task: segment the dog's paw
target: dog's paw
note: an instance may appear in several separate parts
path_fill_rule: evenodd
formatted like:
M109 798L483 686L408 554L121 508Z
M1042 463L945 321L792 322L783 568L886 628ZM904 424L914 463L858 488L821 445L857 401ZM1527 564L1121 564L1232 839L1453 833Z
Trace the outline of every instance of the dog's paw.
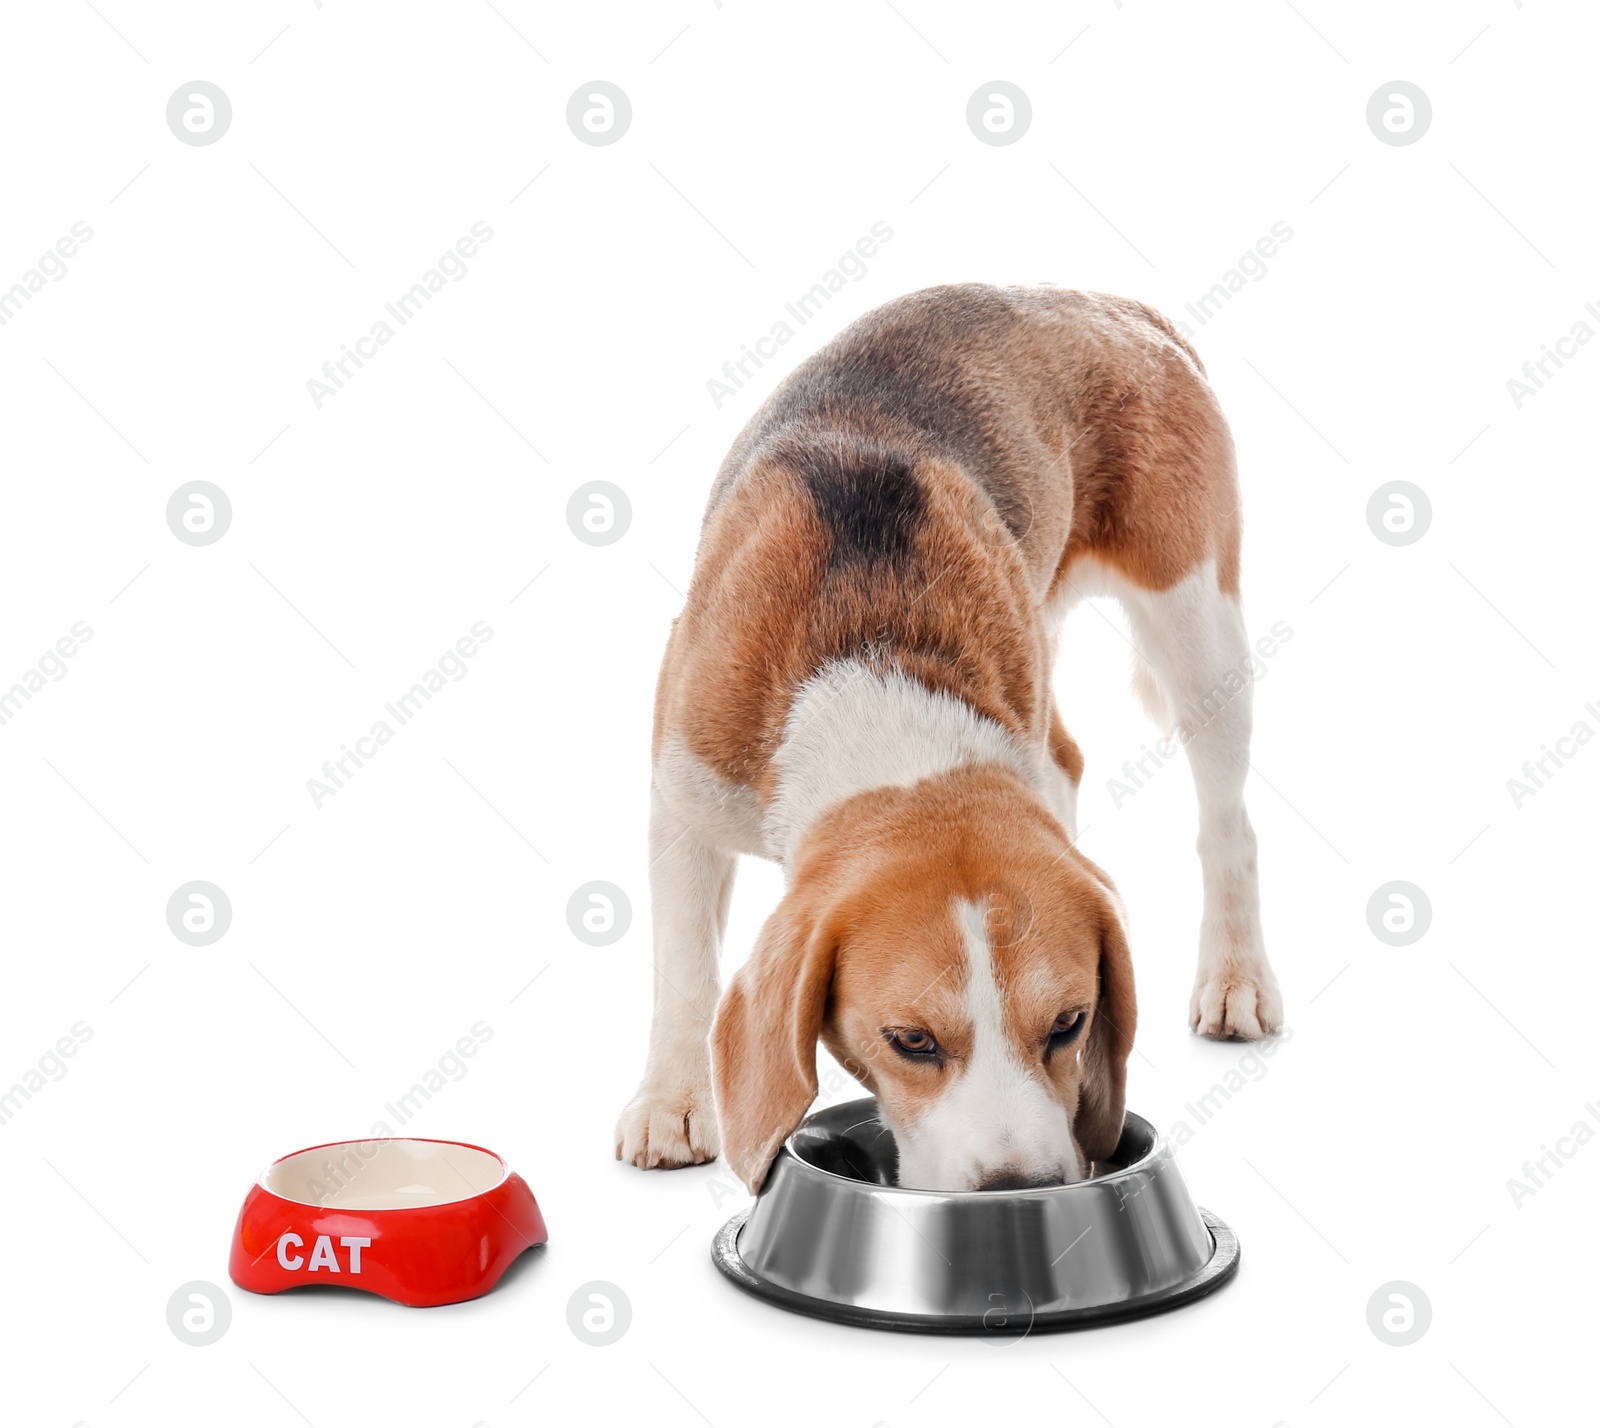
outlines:
M720 1142L709 1080L673 1084L647 1080L622 1111L615 1130L616 1157L641 1169L676 1168L714 1160L720 1152Z
M1270 967L1261 962L1250 965L1233 966L1201 974L1197 979L1191 1000L1189 1018L1191 1029L1203 1036L1218 1039L1258 1040L1276 1034L1284 1024L1282 996Z

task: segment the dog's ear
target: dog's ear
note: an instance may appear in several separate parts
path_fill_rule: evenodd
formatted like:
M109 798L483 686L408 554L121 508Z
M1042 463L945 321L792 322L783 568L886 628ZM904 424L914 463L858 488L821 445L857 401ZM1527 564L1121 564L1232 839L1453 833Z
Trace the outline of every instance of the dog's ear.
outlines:
M722 1144L730 1168L756 1194L778 1150L810 1106L817 1092L816 1049L835 965L836 943L811 910L810 901L792 889L765 925L750 956L731 981L717 1009L711 1037L712 1078Z
M1103 897L1098 1000L1082 1055L1083 1078L1074 1132L1084 1156L1092 1162L1106 1161L1115 1150L1122 1132L1125 1106L1126 1064L1132 1049L1137 1017L1135 985L1130 953L1120 913L1111 897Z

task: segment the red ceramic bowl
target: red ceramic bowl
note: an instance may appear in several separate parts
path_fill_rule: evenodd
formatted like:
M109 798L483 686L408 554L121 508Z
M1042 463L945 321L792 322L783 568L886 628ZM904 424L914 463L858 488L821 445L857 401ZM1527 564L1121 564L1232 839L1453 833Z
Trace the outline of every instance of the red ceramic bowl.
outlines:
M235 1230L229 1265L230 1278L242 1288L265 1295L307 1284L335 1284L365 1290L413 1307L433 1306L473 1299L490 1291L517 1256L548 1239L545 1223L529 1186L497 1154L460 1142L384 1137L367 1141L330 1143L296 1152L273 1163L247 1194Z

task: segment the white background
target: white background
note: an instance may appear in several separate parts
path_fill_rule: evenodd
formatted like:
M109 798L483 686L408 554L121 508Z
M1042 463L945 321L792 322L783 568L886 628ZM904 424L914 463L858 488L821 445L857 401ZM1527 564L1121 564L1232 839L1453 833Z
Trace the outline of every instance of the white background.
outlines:
M154 5L65 3L7 10L2 286L82 220L95 236L0 332L6 470L0 687L19 679L78 620L94 637L0 732L7 963L0 1083L19 1077L78 1020L94 1035L1 1132L7 1420L41 1425L644 1422L969 1422L1538 1424L1588 1414L1599 1144L1516 1206L1506 1184L1600 1099L1594 1038L1593 809L1600 750L1591 744L1518 809L1505 782L1600 699L1592 621L1594 347L1517 409L1505 383L1596 302L1592 10L1554 3L1372 4L752 4ZM1142 1013L1128 1103L1166 1129L1231 1068L1266 1066L1180 1152L1192 1190L1242 1237L1240 1278L1201 1306L1130 1326L1004 1344L877 1335L794 1318L740 1296L709 1264L710 1237L745 1201L721 1166L648 1176L612 1160L611 1126L643 1063L649 989L645 830L651 690L715 463L773 382L846 321L892 296L940 281L1052 282L1137 296L1178 317L1280 220L1294 238L1195 338L1237 437L1246 502L1245 597L1251 635L1293 627L1258 691L1252 808L1260 839L1265 922L1293 1033L1268 1063L1185 1030L1200 902L1191 786L1176 765L1116 809L1105 780L1155 736L1128 693L1121 613L1100 602L1073 617L1057 687L1085 754L1084 842L1130 903ZM425 1312L350 1293L256 1297L228 1285L225 1259L239 1200L267 1160L307 1144L360 1135L477 1020L494 1036L407 1130L492 1145L532 1182L552 1238L487 1299ZM813 324L719 411L705 383L880 219L895 235ZM495 631L469 668L319 811L305 783L480 619ZM495 235L448 288L319 411L305 384L480 219ZM968 95L998 77L1030 94L1033 127L1011 147L981 145L964 124ZM612 147L581 145L564 123L568 95L598 77L630 95L633 127ZM179 144L163 118L174 88L200 77L227 91L234 120L212 147ZM629 492L633 525L609 548L580 544L563 515L572 490L600 478ZM225 1286L234 1320L210 1348L178 1342L164 1319L171 1291L195 1278ZM221 942L194 949L167 930L167 897L193 878L225 888L234 920ZM1368 96L1397 77L1428 92L1433 126L1414 146L1380 144L1365 123ZM230 494L232 527L205 549L175 540L163 514L175 488L204 478ZM1367 898L1394 878L1423 887L1434 913L1422 940L1394 949L1368 930ZM629 892L632 930L603 950L570 934L566 900L593 878ZM1428 1334L1398 1349L1368 1330L1367 1299L1390 1279L1419 1285L1434 1310ZM1433 525L1403 549L1373 538L1366 500L1394 478L1425 488ZM631 1329L602 1349L568 1330L568 1297L598 1279L628 1296ZM774 868L742 869L728 959L741 958L780 889Z

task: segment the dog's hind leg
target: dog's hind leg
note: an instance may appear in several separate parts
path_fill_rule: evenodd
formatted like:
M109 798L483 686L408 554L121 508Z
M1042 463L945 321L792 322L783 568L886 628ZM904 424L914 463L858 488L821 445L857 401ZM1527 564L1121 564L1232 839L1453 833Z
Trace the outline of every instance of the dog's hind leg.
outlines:
M1190 1027L1206 1036L1256 1039L1279 1030L1283 1018L1281 994L1267 957L1260 920L1256 840L1242 796L1249 768L1254 667L1238 596L1219 588L1215 562L1207 561L1166 591L1154 592L1127 585L1119 589L1141 657L1146 661L1174 723L1176 740L1186 748L1197 793L1204 900L1198 969L1190 1007Z
M671 1168L714 1159L720 1147L710 1076L708 1038L719 993L718 958L732 891L736 857L718 847L668 803L660 788L661 769L652 788L649 846L654 958L653 1012L647 1065L638 1090L621 1113L615 1130L616 1156L641 1168Z

